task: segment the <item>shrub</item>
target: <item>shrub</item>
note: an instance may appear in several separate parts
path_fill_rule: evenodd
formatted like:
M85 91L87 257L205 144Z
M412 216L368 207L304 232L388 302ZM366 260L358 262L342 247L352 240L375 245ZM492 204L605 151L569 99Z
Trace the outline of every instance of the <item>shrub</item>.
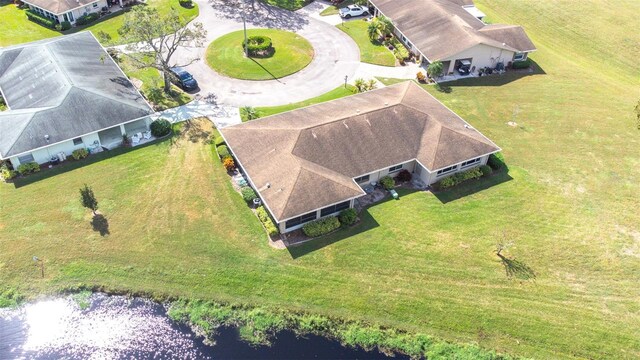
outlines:
M213 140L216 147L220 146L225 144L224 138L218 133L217 132L214 136Z
M9 169L7 166L4 166L0 167L0 178L2 178L2 180L7 181L12 179L16 177L18 173L14 170Z
M249 36L247 40L246 45L243 40L243 45L245 45L250 56L262 56L267 55L271 52L272 48L272 41L269 37L265 36L255 35L257 36Z
M490 176L493 172L492 168L490 166L486 165L483 165L479 168L482 173L483 176L485 177Z
M264 207L265 206L261 206L256 209L256 213L259 219L262 223L270 236L274 236L278 234L279 232L278 228L275 225L268 214Z
M443 189L445 189L456 185L457 184L455 179L452 177L448 177L439 181L439 187Z
M305 224L302 229L303 229L304 234L310 237L317 237L332 232L340 227L340 222L337 217L332 216L310 222Z
M221 160L222 161L226 158L231 156L226 145L220 145L216 147L216 149Z
M168 120L161 118L156 120L155 120L151 123L150 128L151 132L154 137L161 137L167 135L171 132L171 124Z
M233 159L230 156L223 159L223 165L227 171L232 171L235 167L235 163Z
M77 149L72 152L72 156L75 160L79 160L87 157L88 156L88 152L87 149L83 148L79 149Z
M404 169L399 172L399 174L394 178L399 182L406 182L411 181L412 177L412 175L408 170Z
M56 23L55 20L54 20L44 17L37 13L32 10L26 10L25 12L29 20L37 23L46 27L53 28L51 29L55 28Z
M482 177L483 175L482 171L478 167L457 173L449 177L440 180L439 185L440 188L444 189L452 187L468 180L475 179Z
M64 31L71 29L71 23L67 21L64 21L60 23L61 27L61 30Z
M498 152L499 153L491 154L489 157L487 164L495 171L499 170L506 166L502 153Z
M531 63L529 59L527 59L523 61L514 61L512 64L512 69L525 69L530 67L531 65Z
M389 176L385 176L379 179L379 183L387 190L393 189L395 186L395 180Z
M17 169L18 173L21 175L26 175L32 173L38 172L40 171L40 167L38 163L34 162L30 162L28 163L20 164Z
M426 77L424 73L422 72L418 72L416 75L416 79L420 82L422 83L426 82Z
M342 211L339 215L339 220L342 225L347 226L351 225L355 223L357 219L357 213L355 209L354 208L350 208Z
M253 200L257 198L257 196L255 192L251 187L246 186L241 188L241 194L243 199L247 202L252 202Z
M89 13L89 14L81 16L76 19L76 25L80 26L83 25L89 24L93 22L99 18L99 14L97 13Z

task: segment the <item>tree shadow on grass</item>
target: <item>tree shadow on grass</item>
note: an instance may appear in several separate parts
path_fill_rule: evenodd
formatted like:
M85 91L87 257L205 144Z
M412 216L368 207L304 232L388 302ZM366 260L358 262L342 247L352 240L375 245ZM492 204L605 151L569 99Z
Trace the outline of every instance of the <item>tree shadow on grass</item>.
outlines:
M109 229L109 224L107 219L104 215L100 214L94 214L94 215L90 223L91 223L93 230L100 233L100 236L106 236L110 234Z
M507 277L522 280L536 280L536 275L533 269L521 261L514 259L508 258L500 254L498 254L501 260L502 265L504 266Z
M281 82L278 78L265 67L256 60L254 58L250 57L248 58L259 66L275 80L279 82Z
M468 181L448 190L432 191L434 195L444 204L476 193L497 185L513 180L513 178L509 175L507 170L501 170L488 177Z
M377 222L370 214L366 208L359 215L360 221L352 226L340 229L333 233L316 239L312 239L302 244L289 246L287 248L292 258L295 259L306 255L358 234L366 232L379 226Z

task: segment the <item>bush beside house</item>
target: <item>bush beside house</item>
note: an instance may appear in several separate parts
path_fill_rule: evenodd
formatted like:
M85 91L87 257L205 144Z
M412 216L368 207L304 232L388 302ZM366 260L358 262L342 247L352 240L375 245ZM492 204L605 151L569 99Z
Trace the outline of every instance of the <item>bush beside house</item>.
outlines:
M395 186L395 180L389 176L385 176L379 179L379 183L382 185L384 189L389 190L393 189Z
M502 170L500 169L506 168L506 163L505 165L504 157L501 152L497 152L499 153L491 154L489 157L487 164L489 166L495 171Z
M457 185L468 180L475 179L479 178L483 176L483 172L477 167L466 171L460 172L448 177L443 179L438 182L438 187L442 189L447 189Z
M6 165L3 165L0 169L0 177L3 181L7 181L12 179L16 177L18 173L14 170L9 169Z
M39 24L49 28L54 29L56 24L55 20L54 20L44 17L37 13L32 10L26 10L25 13L28 19Z
M309 237L316 237L327 234L339 228L341 223L337 217L332 216L310 222L305 224L302 229L305 235Z
M77 149L72 152L72 156L75 160L79 160L87 157L88 156L88 152L87 149L83 148L79 149Z
M245 186L240 189L243 200L248 203L253 201L253 200L257 198L257 196L255 192L251 187Z
M219 158L220 156L220 158L222 162L225 158L230 157L230 154L226 145L220 145L216 147L216 148Z
M156 137L160 137L168 135L171 131L171 124L168 120L160 118L161 119L154 120L150 125L150 130L153 136Z
M21 175L25 175L33 173L38 172L40 171L40 167L38 163L34 162L30 162L28 163L20 164L17 169L18 173Z
M355 209L353 208L343 210L338 217L340 222L343 226L347 226L351 225L355 223L357 219L357 213Z
M265 228L267 232L270 236L275 236L279 234L279 230L278 229L273 222L267 212L263 205L261 206L256 209L256 213L259 219Z

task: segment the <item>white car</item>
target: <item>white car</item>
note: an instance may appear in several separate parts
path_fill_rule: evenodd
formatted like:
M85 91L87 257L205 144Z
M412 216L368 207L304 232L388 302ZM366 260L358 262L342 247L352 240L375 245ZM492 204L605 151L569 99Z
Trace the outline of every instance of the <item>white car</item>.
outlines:
M365 6L354 5L350 5L348 6L340 9L339 12L340 16L347 19L356 16L360 16L367 15L369 11L369 8Z

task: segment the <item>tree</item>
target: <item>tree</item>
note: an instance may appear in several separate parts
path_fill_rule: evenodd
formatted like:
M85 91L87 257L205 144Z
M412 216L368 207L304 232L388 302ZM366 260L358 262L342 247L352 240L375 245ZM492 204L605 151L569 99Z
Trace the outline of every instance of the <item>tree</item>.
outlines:
M427 68L427 72L430 78L439 77L442 73L443 69L443 65L441 61L435 61L431 63L430 63Z
M180 47L187 46L202 46L206 36L206 32L201 23L196 22L186 27L186 22L174 8L169 13L163 16L158 13L157 9L147 6L136 6L125 15L123 26L118 31L124 42L128 43L125 55L132 59L135 66L142 68L155 68L163 74L164 82L164 91L169 94L171 87L171 81L174 77L169 68L179 66L187 66L200 59L196 58L190 60L172 61L173 56Z
M394 28L393 24L390 19L383 15L381 15L376 18L378 23L378 28L381 33L385 36L390 34L392 33Z
M80 190L81 198L81 202L82 206L91 210L95 216L98 209L98 202L96 198L92 189L86 184Z
M379 23L376 18L374 20L370 22L367 28L367 30L368 36L370 40L374 40L378 37L379 33Z

